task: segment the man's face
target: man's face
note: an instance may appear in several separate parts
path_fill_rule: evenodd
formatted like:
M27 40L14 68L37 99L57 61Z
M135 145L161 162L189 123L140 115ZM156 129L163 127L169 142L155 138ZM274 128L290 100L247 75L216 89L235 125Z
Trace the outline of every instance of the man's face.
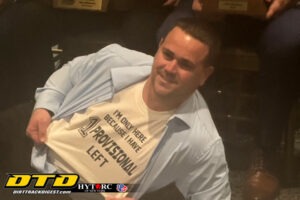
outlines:
M207 79L213 72L213 66L204 66L204 61L209 52L208 46L196 39L192 37L176 26L160 44L159 48L155 56L150 79L153 91L157 95L161 97L181 98L184 99L191 95L198 87L203 85Z

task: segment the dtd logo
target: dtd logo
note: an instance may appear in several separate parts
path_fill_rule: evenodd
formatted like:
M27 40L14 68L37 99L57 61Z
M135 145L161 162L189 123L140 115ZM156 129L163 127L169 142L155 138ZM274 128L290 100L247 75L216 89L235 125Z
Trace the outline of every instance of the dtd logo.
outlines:
M43 188L45 187L48 180L53 180L52 187L53 188L71 188L77 184L79 177L77 174L34 174L30 175L26 174L10 174L6 183L5 187L8 188L23 188L29 186L29 185L34 178L36 181L34 185L35 188Z

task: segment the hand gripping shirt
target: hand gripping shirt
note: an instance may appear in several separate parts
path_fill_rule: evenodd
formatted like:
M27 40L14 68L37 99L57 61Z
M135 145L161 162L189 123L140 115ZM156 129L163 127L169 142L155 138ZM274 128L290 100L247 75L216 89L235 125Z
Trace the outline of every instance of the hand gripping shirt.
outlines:
M136 194L135 192L133 198L139 198L146 192L158 189L174 182L182 194L186 199L197 200L205 199L222 200L230 200L231 193L228 178L228 170L222 141L213 122L207 106L203 98L199 92L195 91L185 102L183 102L170 118L164 130L163 135L143 173ZM35 108L46 108L54 113L53 120L57 120L62 118L70 119L73 114L83 112L90 106L110 99L119 91L133 84L146 79L150 74L153 61L153 57L139 52L127 49L116 44L112 44L95 53L85 56L78 57L65 65L54 73L47 81L44 87L36 89L36 103ZM57 169L47 161L48 148L44 145L33 147L32 156L32 166L41 172L50 173L55 172Z

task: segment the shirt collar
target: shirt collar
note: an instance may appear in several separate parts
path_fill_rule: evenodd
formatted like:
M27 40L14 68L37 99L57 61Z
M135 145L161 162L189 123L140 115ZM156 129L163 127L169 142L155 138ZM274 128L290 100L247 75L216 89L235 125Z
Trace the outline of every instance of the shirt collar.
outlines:
M196 106L195 103L195 93L194 93L184 102L180 105L180 106L176 111L173 118L181 120L182 123L188 128L192 127L195 119Z

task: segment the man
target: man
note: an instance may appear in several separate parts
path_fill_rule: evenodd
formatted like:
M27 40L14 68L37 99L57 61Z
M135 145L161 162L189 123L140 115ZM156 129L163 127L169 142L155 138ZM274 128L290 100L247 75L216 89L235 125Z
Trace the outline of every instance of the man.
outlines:
M262 199L275 199L278 194L279 185L298 181L294 180L284 180L283 170L280 170L282 163L280 163L280 154L281 142L288 127L289 120L289 116L292 106L300 95L299 83L298 78L300 74L299 68L300 64L299 53L300 55L300 9L299 4L287 9L286 9L269 22L260 39L258 53L260 60L259 92L259 109L260 119L259 117L260 132L257 139L257 144L259 149L252 165L248 178L246 182L245 195L249 200L256 196ZM286 5L292 2L288 1L281 1Z
M275 199L279 192L279 175L278 171L279 165L279 157L278 153L284 130L287 126L290 110L293 103L299 94L299 89L297 79L299 72L299 21L299 3L296 7L297 0L261 0L267 2L268 8L265 17L269 23L263 33L260 40L258 54L260 59L259 94L259 111L260 117L259 121L260 127L260 131L257 138L257 149L254 156L245 185L244 195L246 199ZM195 16L195 11L201 11L205 1L197 0L166 0L166 4L170 5L179 4L167 18L161 27L158 32L158 37L163 37L166 33L171 25L179 19L186 16ZM198 6L195 6L195 2L198 2Z
M140 198L145 192L163 187L174 181L180 191L186 199L230 199L230 190L228 180L228 171L222 141L218 134L207 107L197 88L203 85L213 72L213 65L219 46L214 34L206 24L193 19L185 19L180 21L160 43L158 50L154 58L145 54L126 49L116 44L110 45L91 55L76 58L54 73L49 79L44 87L37 90L35 107L27 129L27 134L36 144L33 150L32 159L32 165L38 170L44 172L70 172L79 174L82 182L119 182L137 185L136 190L119 198Z

